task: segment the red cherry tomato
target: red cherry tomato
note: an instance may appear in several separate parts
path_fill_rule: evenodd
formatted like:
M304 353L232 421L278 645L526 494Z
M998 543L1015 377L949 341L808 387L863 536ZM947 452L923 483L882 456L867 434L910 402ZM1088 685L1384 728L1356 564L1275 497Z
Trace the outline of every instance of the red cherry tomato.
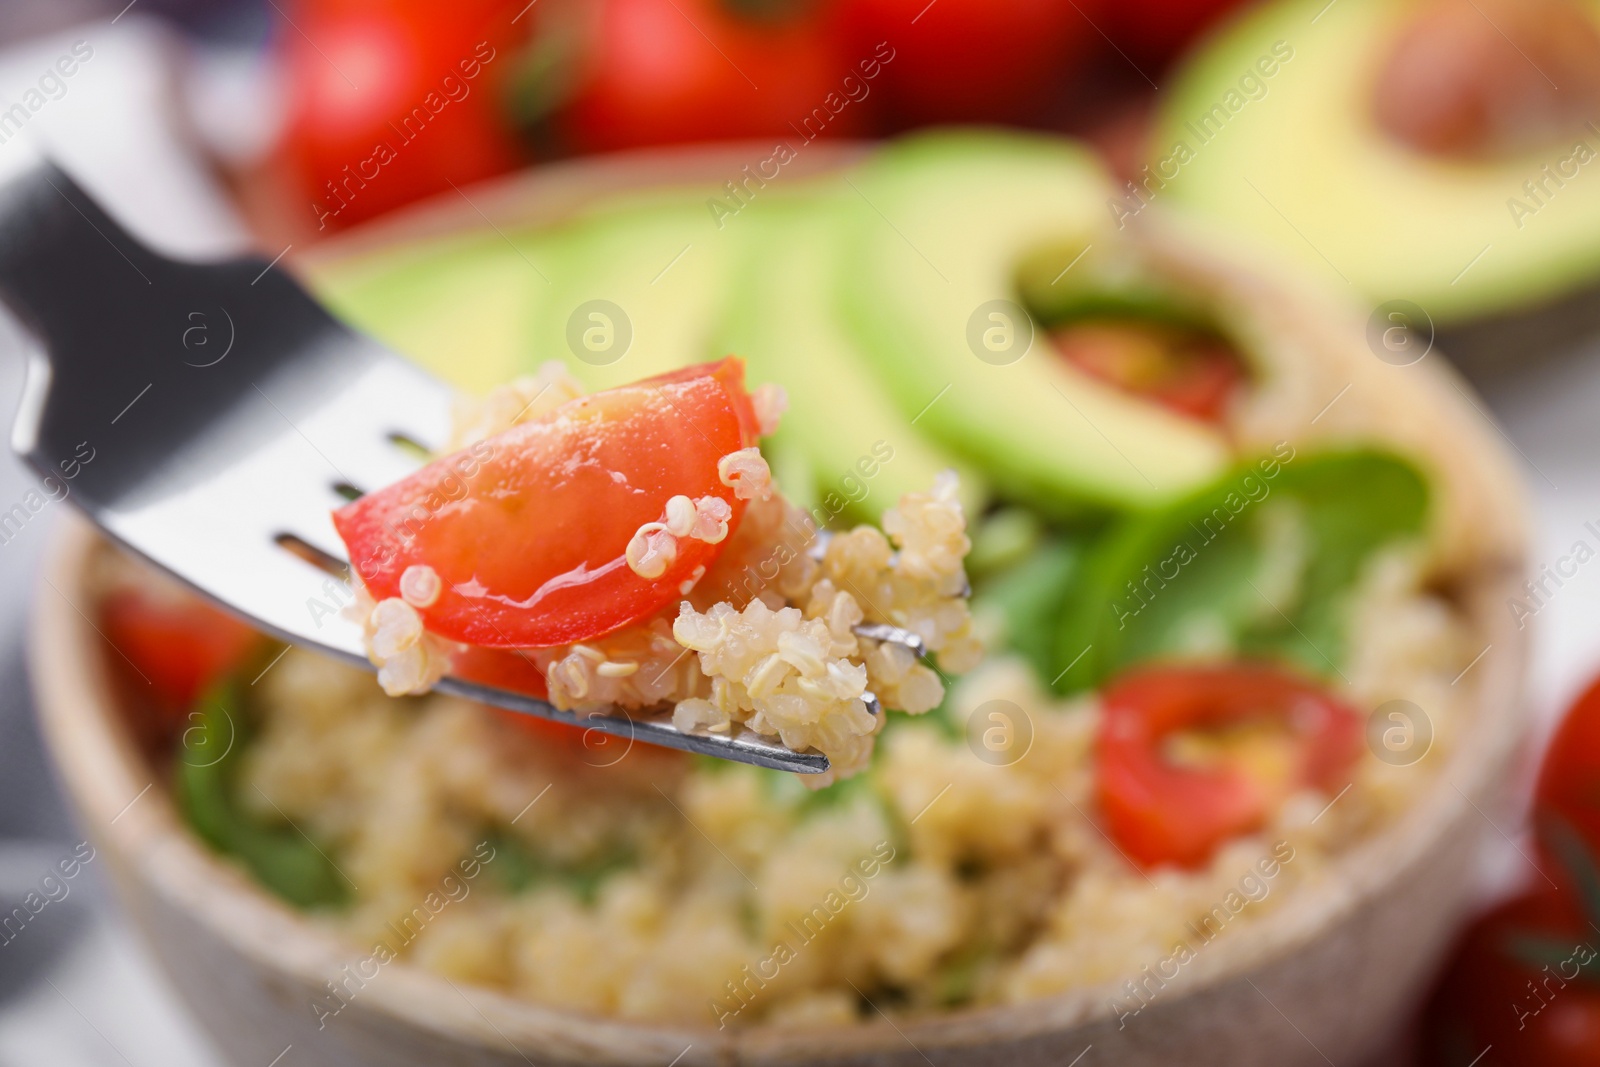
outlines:
M187 593L151 585L130 583L114 589L101 604L101 626L107 639L150 685L150 704L165 726L180 722L204 690L238 667L262 641L261 636L247 625Z
M1176 666L1142 669L1117 680L1102 695L1103 714L1096 748L1096 795L1109 834L1132 860L1145 867L1172 864L1191 867L1204 863L1221 843L1264 826L1281 794L1241 766L1189 767L1175 764L1166 754L1167 743L1182 732L1219 729L1260 721L1282 725L1292 735L1297 761L1287 786L1339 791L1362 742L1361 718L1318 686L1278 668L1258 663L1217 666Z
M1161 64L1173 58L1193 40L1219 21L1228 11L1241 5L1244 0L1122 0L1107 6L1103 27L1116 45L1138 62Z
M646 580L629 568L625 548L641 525L661 520L668 500L675 495L722 498L731 507L730 537L746 507L718 477L719 459L755 443L756 423L739 360L729 358L569 401L548 414L432 464L388 488L367 494L334 513L335 523L368 590L379 599L398 596L400 577L410 565L428 565L444 580L439 599L421 612L428 630L457 641L493 648L547 647L595 637L657 612L681 596L680 586L714 561L726 544L679 538L676 559L660 578Z
M1152 325L1090 321L1060 327L1051 334L1058 351L1069 362L1087 374L1188 417L1212 423L1222 423L1230 401L1246 380L1243 363L1225 340Z
M652 145L775 136L795 146L802 139L859 132L863 107L848 96L843 77L852 73L850 57L843 56L813 2L741 4L731 0L585 0L575 5L552 4L540 14L539 39L518 92L529 119L554 108L554 127L564 146L588 152Z
M940 121L1014 120L1037 116L1048 110L1089 38L1099 38L1089 19L1098 17L1098 2L1078 0L1077 7L1062 0L936 0L845 0L841 18L857 59L875 57L883 66L873 91L885 94L883 102L901 126Z
M1600 851L1600 679L1597 679L1574 701L1552 738L1544 759L1537 786L1536 805L1542 814L1556 816L1579 834L1593 850Z
M1571 895L1541 886L1504 903L1474 923L1458 943L1425 1010L1422 1029L1423 1063L1429 1067L1452 1067L1474 1063L1479 1067L1598 1067L1600 1059L1600 939Z
M415 0L302 0L289 6L278 36L290 92L287 121L273 164L320 231L341 228L439 192L516 168L525 156L503 106L504 84L511 74L513 45L522 28L509 24L518 6L507 0L456 0L448 5Z

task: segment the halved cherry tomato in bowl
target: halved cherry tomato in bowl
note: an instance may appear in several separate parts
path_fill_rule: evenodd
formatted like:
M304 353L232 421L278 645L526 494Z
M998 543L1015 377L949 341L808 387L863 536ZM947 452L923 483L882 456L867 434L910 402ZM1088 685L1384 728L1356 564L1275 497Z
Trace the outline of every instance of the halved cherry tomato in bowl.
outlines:
M100 624L106 638L149 685L149 704L165 728L180 723L201 693L242 664L265 639L251 627L192 594L158 580L121 583L107 594L100 606Z
M728 537L735 531L746 506L718 476L719 459L756 443L755 411L743 384L743 363L733 357L571 400L551 412L433 463L392 486L367 494L336 512L333 519L369 592L377 599L399 596L400 577L412 564L429 566L443 582L438 600L420 610L426 629L448 639L491 648L551 647L598 636L654 614L674 601L717 557L726 543L680 538L675 559L657 578L645 579L629 567L624 552L643 525L660 521L671 496L718 497L731 508Z
M1096 745L1096 798L1108 834L1133 861L1146 868L1164 864L1198 867L1226 840L1260 829L1287 793L1307 786L1337 793L1361 745L1362 725L1359 715L1314 683L1273 665L1247 664L1145 667L1114 681L1102 694L1102 718ZM1186 732L1234 730L1253 722L1281 730L1290 761L1282 776L1258 773L1240 760L1224 759L1200 766L1183 764L1173 757L1173 742Z
M1248 380L1242 359L1223 338L1155 323L1089 320L1059 326L1050 334L1059 354L1077 369L1117 388L1191 418L1210 423L1222 423L1231 401Z

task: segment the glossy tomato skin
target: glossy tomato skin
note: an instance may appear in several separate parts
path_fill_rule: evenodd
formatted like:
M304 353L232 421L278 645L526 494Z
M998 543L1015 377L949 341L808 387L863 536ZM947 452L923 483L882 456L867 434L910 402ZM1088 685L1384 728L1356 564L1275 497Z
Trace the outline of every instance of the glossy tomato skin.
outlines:
M1600 1067L1600 983L1597 979L1599 938L1570 894L1541 885L1503 903L1476 921L1459 940L1424 1011L1422 1031L1423 1063L1428 1067L1456 1067L1477 1061L1478 1067ZM1535 943L1545 948L1539 963L1523 957Z
M1535 805L1545 818L1556 817L1576 831L1592 851L1600 853L1600 678L1575 699L1550 741L1538 779Z
M1178 55L1190 43L1220 21L1230 10L1242 6L1245 0L1122 0L1107 6L1103 25L1113 42L1133 59L1148 64L1164 64Z
M1089 21L1099 12L1097 0L1077 0L1077 10L1066 0L936 0L844 0L840 18L857 59L873 55L880 46L890 49L874 91L883 93L883 103L899 126L948 121L1002 121L1026 119L1046 112L1091 37L1099 38Z
M263 638L248 625L186 592L130 582L113 589L101 604L101 627L109 643L133 666L136 686L148 682L148 704L162 727L179 724L203 692L245 662L263 644Z
M1263 664L1145 667L1116 680L1101 694L1102 718L1096 745L1096 798L1107 832L1129 858L1145 868L1163 865L1200 866L1227 839L1258 830L1267 820L1273 800L1254 779L1237 767L1199 768L1176 766L1163 756L1163 742L1179 731L1227 726L1263 716L1279 718L1297 735L1299 754L1297 782L1335 793L1347 783L1345 777L1361 746L1361 718L1319 686L1283 669Z
M336 512L333 519L369 592L378 600L399 595L400 576L411 564L433 567L445 584L437 602L421 611L427 629L448 639L489 648L549 647L592 638L652 615L677 600L699 567L709 568L726 544L679 538L676 560L661 578L647 580L630 570L623 553L640 526L660 520L671 496L720 497L731 507L730 538L746 507L718 477L719 459L755 443L756 423L739 360L730 358L569 401L546 415L437 461L396 484L366 495Z
M863 106L848 100L843 78L853 71L821 13L829 0L741 5L730 0L584 0L578 3L552 3L541 15L540 29L550 53L544 78L562 83L555 89L533 84L527 91L549 95L557 106L551 122L563 147L584 153L646 146L761 137L780 138L792 147L813 137L859 134L863 128ZM822 118L801 126L819 108ZM741 9L770 8L760 15Z
M279 27L279 45L289 89L287 122L272 164L319 233L337 230L442 191L515 169L526 155L507 113L504 98L513 47L522 32L509 23L517 8L507 0L453 0L448 5L419 0L301 0L284 6L288 23Z

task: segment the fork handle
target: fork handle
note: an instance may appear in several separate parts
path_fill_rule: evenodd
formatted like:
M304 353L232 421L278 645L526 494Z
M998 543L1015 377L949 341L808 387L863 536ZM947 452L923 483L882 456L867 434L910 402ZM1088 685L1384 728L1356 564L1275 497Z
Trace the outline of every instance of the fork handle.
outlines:
M119 318L125 304L137 301L170 269L170 262L147 248L109 215L60 167L25 143L13 143L7 151L11 164L0 178L0 298L35 331L51 353L72 348L71 340L94 328L95 321L108 314Z
M234 405L310 339L336 325L290 276L255 255L211 264L173 260L147 247L109 215L66 171L24 143L12 142L0 154L0 299L37 339L12 437L13 449L43 476L59 475L60 466L85 449L100 456L71 487L84 501L110 505L153 463L214 423L217 413Z

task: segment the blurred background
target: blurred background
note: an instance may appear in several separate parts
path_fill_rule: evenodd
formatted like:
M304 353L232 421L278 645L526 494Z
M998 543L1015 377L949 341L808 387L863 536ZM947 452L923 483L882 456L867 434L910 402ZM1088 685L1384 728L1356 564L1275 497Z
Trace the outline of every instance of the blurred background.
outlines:
M1204 46L1206 32L1250 4L1220 0L391 0L0 0L0 132L11 135L4 110L22 102L26 126L143 239L175 255L212 256L245 250L297 256L346 229L498 175L581 156L649 146L729 140L808 142L814 138L876 138L935 123L1001 123L1068 134L1088 140L1118 174L1136 182L1152 152L1152 124L1177 66ZM113 910L93 866L23 939L0 950L0 1065L211 1064L219 1062ZM1586 334L1593 289L1562 294L1559 331L1509 317L1461 337L1462 365L1522 462L1536 505L1535 565L1566 552L1600 501L1600 347ZM51 511L0 543L0 912L79 840L49 776L28 702L23 653L30 588L60 515ZM1600 665L1600 571L1582 571L1537 616L1531 699L1542 733ZM1503 62L1482 37L1501 37L1537 70L1560 70L1570 97L1600 75L1600 62L1516 12L1560 7L1465 1L1496 33L1440 31L1448 46L1411 67L1427 88L1459 76L1458 65ZM1486 902L1526 878L1521 831L1505 824L1482 876ZM1521 122L1512 88L1458 118L1467 125ZM32 483L8 453L0 457L0 501L18 500ZM20 388L21 361L0 360L0 398L13 405ZM15 325L0 315L0 349L18 350Z

